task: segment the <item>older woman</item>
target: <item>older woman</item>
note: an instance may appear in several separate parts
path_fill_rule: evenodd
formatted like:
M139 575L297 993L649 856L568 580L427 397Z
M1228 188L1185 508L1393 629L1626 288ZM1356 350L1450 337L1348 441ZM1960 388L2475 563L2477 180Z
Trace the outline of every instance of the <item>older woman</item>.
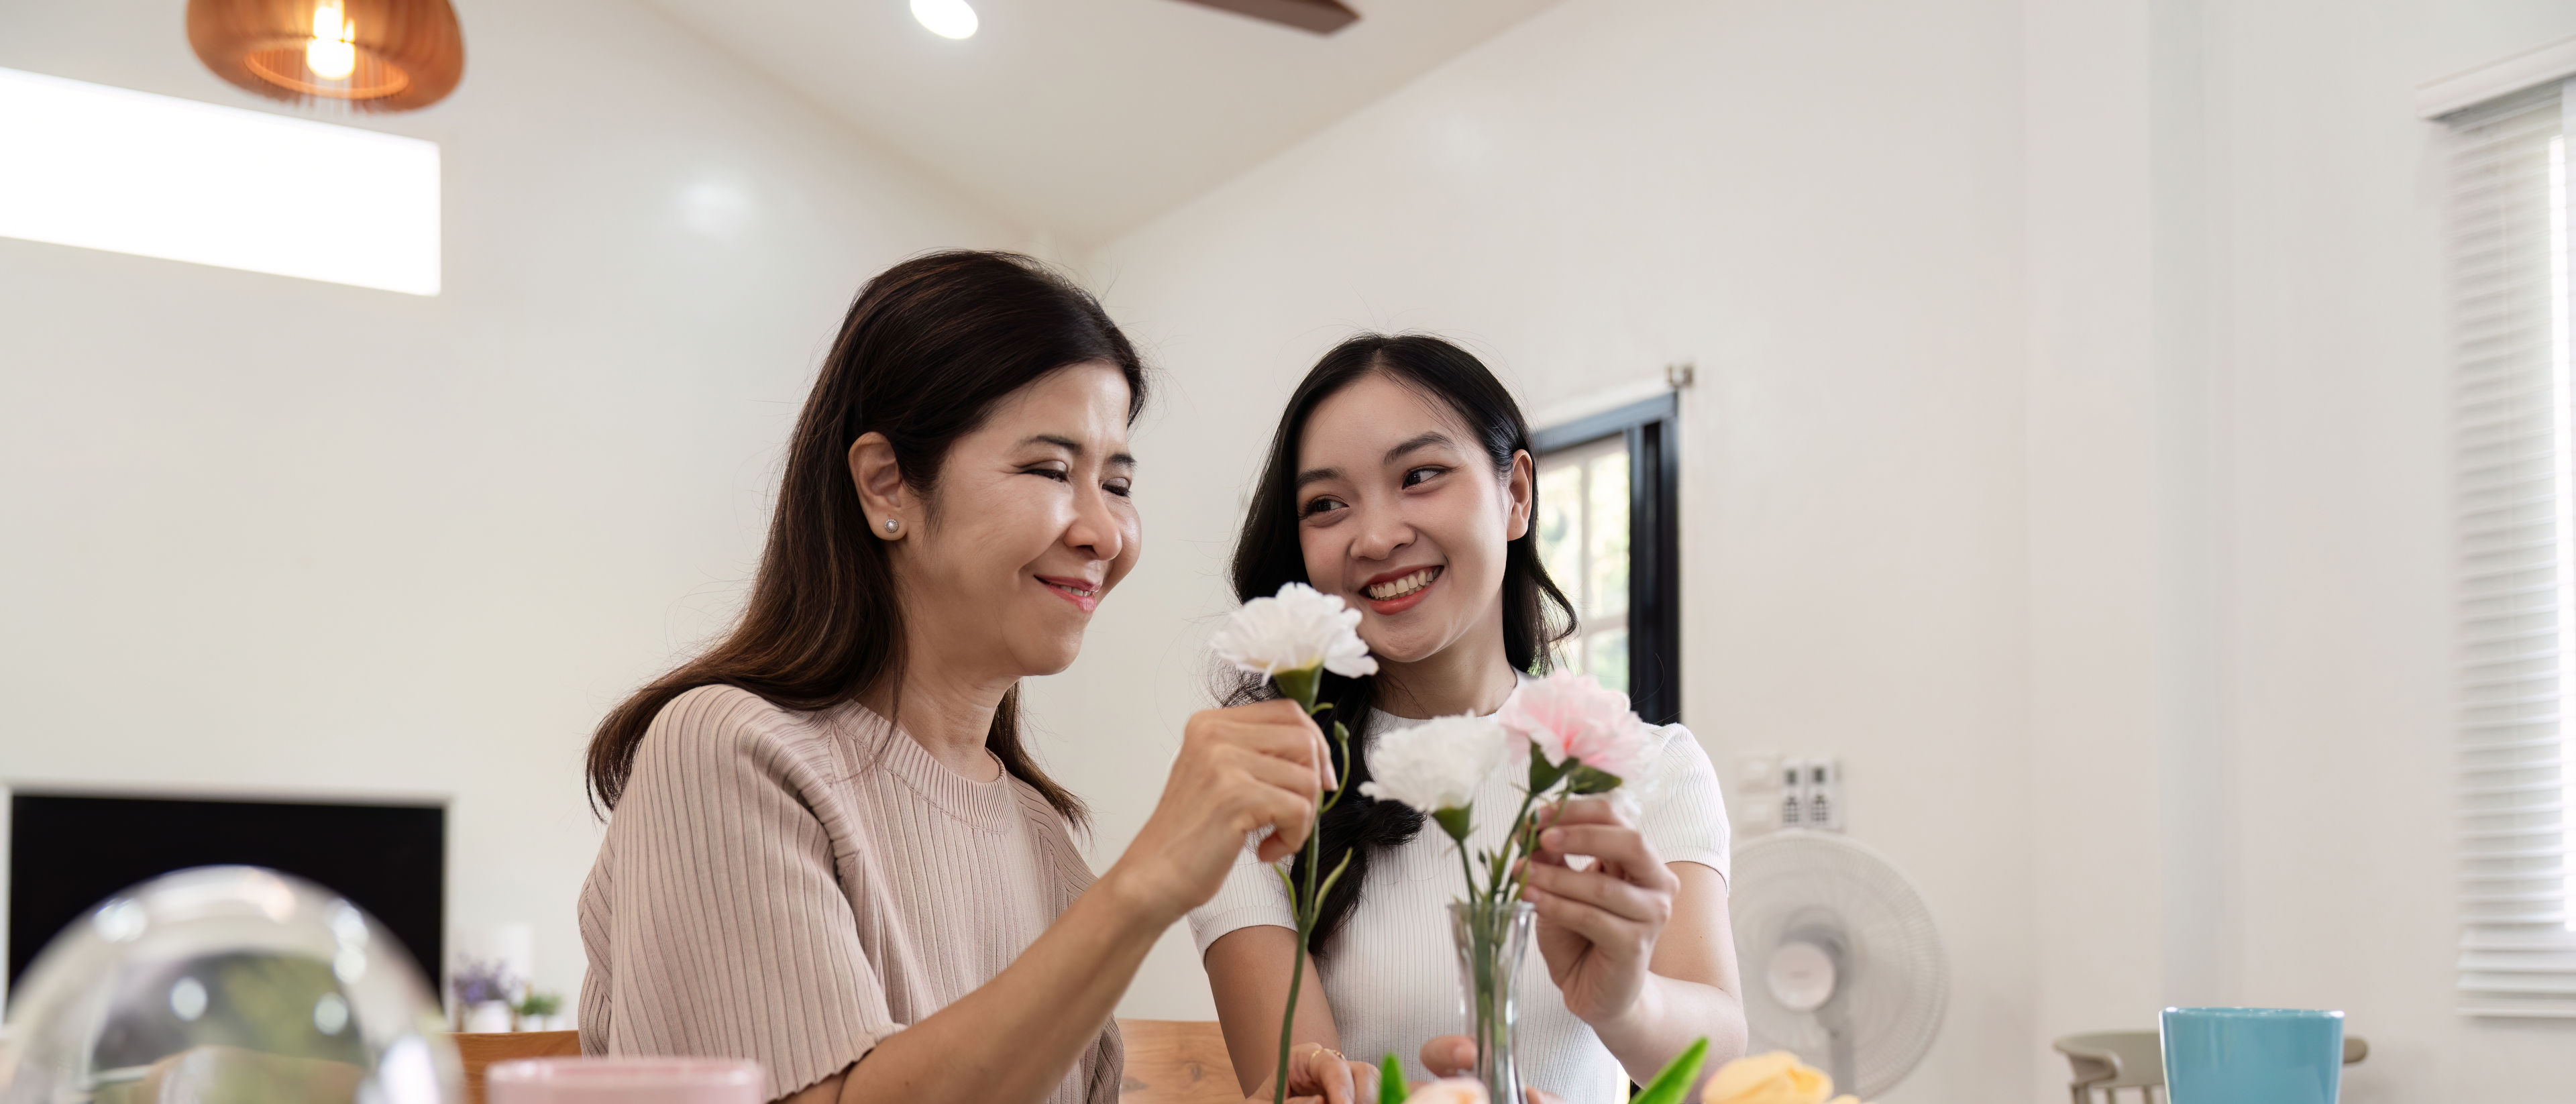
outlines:
M1263 853L1277 859L1303 840L1330 763L1316 729L1293 705L1275 702L1194 716L1158 807L1129 848L1097 882L1069 836L1085 808L1030 759L1017 724L1017 680L1070 665L1092 613L1136 562L1140 536L1127 431L1145 396L1139 357L1089 296L1023 258L961 251L913 259L872 279L852 306L795 428L779 498L746 613L723 641L642 689L603 720L589 749L589 785L611 822L579 907L589 966L580 1001L585 1052L733 1056L762 1061L774 1100L1115 1104L1122 1062L1111 1010L1159 933L1216 892L1247 833L1268 832ZM1350 1070L1321 1058L1292 1075L1296 1090L1350 1100Z

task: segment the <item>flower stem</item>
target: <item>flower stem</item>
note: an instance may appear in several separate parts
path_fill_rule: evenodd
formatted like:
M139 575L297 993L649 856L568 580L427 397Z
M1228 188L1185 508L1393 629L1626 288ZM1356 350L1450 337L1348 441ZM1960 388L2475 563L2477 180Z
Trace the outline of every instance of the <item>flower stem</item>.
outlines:
M1317 881L1320 864L1322 815L1337 803L1346 780L1349 756L1346 728L1337 721L1334 727L1344 763L1334 776L1339 784L1331 793L1318 794L1315 820L1305 843L1303 885L1292 885L1292 906L1297 925L1290 986L1283 1014L1272 1104L1285 1104L1297 1004L1299 1000L1310 935L1319 915ZM1284 693L1314 717L1331 706L1315 704L1321 670L1311 670L1300 675L1274 676Z
M1560 818L1564 809L1564 802L1559 802L1549 813L1545 823L1536 824L1529 837L1529 848L1534 851L1538 838ZM1514 879L1512 897L1517 898L1520 890L1526 887L1528 876L1528 869L1525 862L1517 872Z

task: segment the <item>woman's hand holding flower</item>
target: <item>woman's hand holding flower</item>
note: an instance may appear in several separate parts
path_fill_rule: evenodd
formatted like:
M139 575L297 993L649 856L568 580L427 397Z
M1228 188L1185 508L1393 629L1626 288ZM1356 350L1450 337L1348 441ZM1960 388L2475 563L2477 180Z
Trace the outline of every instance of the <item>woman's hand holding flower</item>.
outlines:
M1158 805L1131 846L1104 879L1156 916L1172 921L1213 896L1238 857L1249 833L1268 829L1259 851L1264 862L1284 857L1304 841L1315 824L1317 795L1335 785L1332 763L1316 725L1295 703L1277 700L1226 709L1202 711L1191 718Z
M1535 904L1538 922L1534 938L1569 1011L1597 1028L1635 1012L1646 986L1655 945L1671 916L1679 882L1614 799L1576 797L1540 814L1538 823L1547 824L1529 861L1525 898ZM1578 871L1569 861L1576 856L1591 856L1592 864Z

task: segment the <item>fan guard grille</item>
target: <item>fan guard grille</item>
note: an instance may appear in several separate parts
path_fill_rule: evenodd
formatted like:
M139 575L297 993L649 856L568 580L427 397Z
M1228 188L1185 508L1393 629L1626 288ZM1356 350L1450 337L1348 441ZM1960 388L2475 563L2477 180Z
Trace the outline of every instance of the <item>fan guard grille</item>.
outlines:
M1901 874L1874 850L1838 834L1788 829L1747 842L1734 853L1730 910L1743 960L1741 973L1753 1053L1786 1048L1820 1069L1827 1064L1828 1034L1815 1013L1791 1011L1774 1000L1765 981L1771 954L1790 932L1821 922L1840 927L1844 939L1840 1002L1849 1018L1857 1084L1836 1089L1871 1099L1893 1087L1923 1058L1937 1035L1948 992L1948 962L1928 907Z

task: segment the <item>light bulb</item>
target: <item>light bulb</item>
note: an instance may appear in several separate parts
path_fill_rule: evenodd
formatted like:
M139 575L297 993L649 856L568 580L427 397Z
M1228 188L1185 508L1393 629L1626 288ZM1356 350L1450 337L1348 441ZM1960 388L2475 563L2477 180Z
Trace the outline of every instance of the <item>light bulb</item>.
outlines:
M309 42L306 49L306 62L309 69L316 75L325 79L336 80L346 78L355 68L355 49L353 44L345 41L315 38Z
M967 0L910 0L910 9L917 21L934 33L950 39L963 39L973 36L979 28L979 18Z
M315 75L328 80L344 79L353 72L356 58L354 43L354 24L345 20L343 7L337 3L326 2L316 6L313 18L313 36L306 46L306 65Z

